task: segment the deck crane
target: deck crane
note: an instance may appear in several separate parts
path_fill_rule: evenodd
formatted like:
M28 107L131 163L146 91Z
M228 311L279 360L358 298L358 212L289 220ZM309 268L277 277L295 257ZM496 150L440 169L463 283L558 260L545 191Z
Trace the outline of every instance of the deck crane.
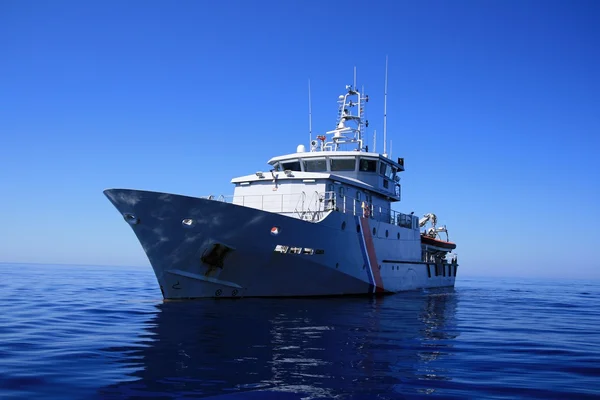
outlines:
M433 225L434 229L437 223L437 217L435 214L431 213L426 213L419 221L419 225L420 227L424 227L428 221L431 221L432 227Z
M426 229L425 234L430 237L435 238L441 233L446 233L446 241L449 241L449 237L448 232L446 226L436 227L437 221L437 216L432 213L426 213L423 217L419 219L419 226L424 227L429 221L433 227Z

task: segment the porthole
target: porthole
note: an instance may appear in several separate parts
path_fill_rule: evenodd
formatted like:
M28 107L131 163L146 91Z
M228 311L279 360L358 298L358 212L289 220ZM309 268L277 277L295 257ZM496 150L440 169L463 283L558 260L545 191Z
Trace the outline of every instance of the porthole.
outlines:
M397 236L398 241L400 238L400 234L398 231Z
M363 271L366 267L367 266L363 264Z
M360 226L361 225L357 224L357 232L361 233L360 232Z
M344 222L343 220L341 227L342 230L345 230L346 224L345 220Z
M387 229L386 232L386 239L389 235L389 233Z
M339 267L339 263L336 263L336 266L335 266L337 270Z
M377 234L376 233L376 228L373 228L373 235Z

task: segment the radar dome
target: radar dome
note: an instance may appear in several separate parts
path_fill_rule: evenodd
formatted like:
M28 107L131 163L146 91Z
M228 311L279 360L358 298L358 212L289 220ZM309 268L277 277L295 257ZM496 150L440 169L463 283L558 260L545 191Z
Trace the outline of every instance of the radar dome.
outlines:
M297 153L302 153L306 151L305 146L301 144L297 146Z

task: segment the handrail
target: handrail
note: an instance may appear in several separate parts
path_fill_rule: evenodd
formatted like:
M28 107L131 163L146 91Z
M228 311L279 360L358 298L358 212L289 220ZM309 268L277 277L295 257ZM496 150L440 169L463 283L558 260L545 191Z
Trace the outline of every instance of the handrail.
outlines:
M418 221L415 216L399 212L392 209L374 205L346 195L340 195L334 191L319 192L315 190L307 202L305 191L299 193L287 194L266 194L217 196L205 196L201 198L216 201L220 201L277 213L296 215L297 218L314 222L320 221L326 212L333 211L365 217L411 229L418 228ZM368 212L364 211L363 204L369 208ZM349 202L353 203L351 208Z
M297 202L294 211L294 213L298 214L298 216L301 220L303 215L302 214L304 210L304 206L306 195L304 191L302 191L300 195L300 197ZM302 202L300 211L299 209L298 211L298 203L299 203ZM282 203L283 205L283 194L282 196ZM283 206L282 205L282 210L283 210Z

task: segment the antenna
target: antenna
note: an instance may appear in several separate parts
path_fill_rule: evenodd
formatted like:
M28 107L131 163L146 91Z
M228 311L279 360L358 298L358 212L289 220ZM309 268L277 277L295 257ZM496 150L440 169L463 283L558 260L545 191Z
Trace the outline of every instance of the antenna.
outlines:
M384 126L383 124L384 134L383 132L384 137L383 142L384 140L384 149L383 151L385 157L386 153L386 131L387 125L386 127L387 115L387 97L388 75L388 57L386 54L386 56L385 80L384 101Z
M391 159L392 155L392 140L390 140L390 152L389 156Z
M353 90L356 90L356 66L354 66L354 75Z
M374 130L373 141L374 142L373 145L373 152L376 152L376 130Z
M311 96L310 83L310 79L308 79L308 99L309 119L309 146L312 141L312 121L311 102Z

